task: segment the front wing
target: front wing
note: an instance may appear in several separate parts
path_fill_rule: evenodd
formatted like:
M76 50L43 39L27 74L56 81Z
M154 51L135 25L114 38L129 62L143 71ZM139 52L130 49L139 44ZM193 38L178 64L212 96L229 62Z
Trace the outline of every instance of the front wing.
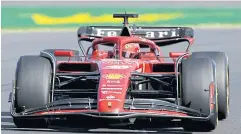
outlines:
M11 114L13 117L34 119L39 118L52 118L50 119L57 118L75 116L81 116L94 118L115 119L119 119L142 118L159 118L180 119L186 119L204 121L210 119L212 113L210 108L210 114L208 115L202 114L201 112L185 107L177 105L173 103L161 100L151 99L128 99L126 100L122 111L119 111L115 113L104 113L98 112L97 104L96 100L91 99L87 99L81 98L83 99L69 99L52 102L45 106L37 108L25 110L24 112L20 113L16 113L14 107L14 103L12 103L11 110Z

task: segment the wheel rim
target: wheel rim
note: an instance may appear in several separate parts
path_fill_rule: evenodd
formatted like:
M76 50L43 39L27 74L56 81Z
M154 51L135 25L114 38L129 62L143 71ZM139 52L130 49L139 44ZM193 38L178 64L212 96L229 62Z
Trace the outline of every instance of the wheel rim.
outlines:
M226 99L227 110L227 114L229 114L229 104L230 106L229 101L229 88L230 90L229 85L230 87L229 82L229 67L227 67L227 71L226 80L227 85L226 83L226 93L227 91L226 95L227 101Z
M218 115L218 94L217 87L216 90L216 114ZM218 116L217 116L216 115L216 119L217 127L219 122Z

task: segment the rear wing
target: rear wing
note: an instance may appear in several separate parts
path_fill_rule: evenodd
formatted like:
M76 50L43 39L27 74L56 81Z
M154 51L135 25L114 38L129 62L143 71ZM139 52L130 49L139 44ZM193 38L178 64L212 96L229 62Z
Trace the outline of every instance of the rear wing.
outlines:
M131 26L127 26L129 27L129 31L131 35L135 35L144 38L154 41L158 46L164 46L186 41L189 42L191 41L189 39L194 37L194 31L192 28L188 27L155 27L137 26L139 27ZM116 36L120 36L121 32L123 32L123 27L121 26L84 26L86 27L81 27L79 28L77 33L78 37L82 40L88 41L92 41L96 38L107 37Z
M144 38L152 40L157 40L164 39L175 38L194 37L194 31L192 28L188 27L155 27L137 26L128 26L131 34L133 35L137 35ZM87 35L94 36L98 37L119 36L122 31L123 27L121 26L85 26L79 28L77 33L78 37L84 36Z
M113 18L122 18L124 19L123 26L88 26L80 27L77 32L77 36L81 39L80 40L92 41L96 38L108 37L115 36L136 36L148 39L154 41L158 46L162 46L174 44L179 42L188 41L190 44L190 38L191 40L194 36L194 31L192 28L188 27L158 27L138 26L134 25L129 27L128 18L138 18L138 14L128 14L124 13L126 14L113 14Z

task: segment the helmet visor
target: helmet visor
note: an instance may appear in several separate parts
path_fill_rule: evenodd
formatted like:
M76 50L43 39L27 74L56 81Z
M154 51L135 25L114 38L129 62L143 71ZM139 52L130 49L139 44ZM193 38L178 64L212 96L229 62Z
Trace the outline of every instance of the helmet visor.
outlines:
M127 52L123 51L122 53L122 57L127 58L133 58L135 54L136 53L131 52Z

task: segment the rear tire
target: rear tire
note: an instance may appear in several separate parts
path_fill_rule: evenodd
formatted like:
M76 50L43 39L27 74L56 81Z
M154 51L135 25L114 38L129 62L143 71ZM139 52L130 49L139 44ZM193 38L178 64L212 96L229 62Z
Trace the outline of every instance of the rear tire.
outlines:
M207 116L211 114L211 118L205 121L195 121L185 120L183 121L184 125L183 128L187 131L211 131L215 129L218 123L218 110L217 99L216 78L216 74L215 63L211 60L207 58L191 58L193 59L188 59L183 61L182 63L181 76L181 81L182 93L181 91L182 99L182 105L189 108L194 109L203 113ZM210 96L210 84L213 83L214 88L213 95L214 93L213 100L211 100L215 103L211 111Z
M227 118L229 114L229 94L230 90L229 81L229 69L228 58L224 52L217 52L209 51L207 52L193 52L191 56L191 57L196 58L208 58L214 60L214 61L216 64L217 81L218 97L218 114L219 120L222 120Z
M17 113L22 112L26 109L35 108L43 106L50 102L50 94L52 75L52 68L49 60L45 58L38 56L21 56L17 64L16 75L15 87L16 85L15 94L15 105L16 111ZM18 127L45 126L45 124L40 122L46 122L42 120L33 120L23 119L15 117L13 117L13 120L16 126Z

